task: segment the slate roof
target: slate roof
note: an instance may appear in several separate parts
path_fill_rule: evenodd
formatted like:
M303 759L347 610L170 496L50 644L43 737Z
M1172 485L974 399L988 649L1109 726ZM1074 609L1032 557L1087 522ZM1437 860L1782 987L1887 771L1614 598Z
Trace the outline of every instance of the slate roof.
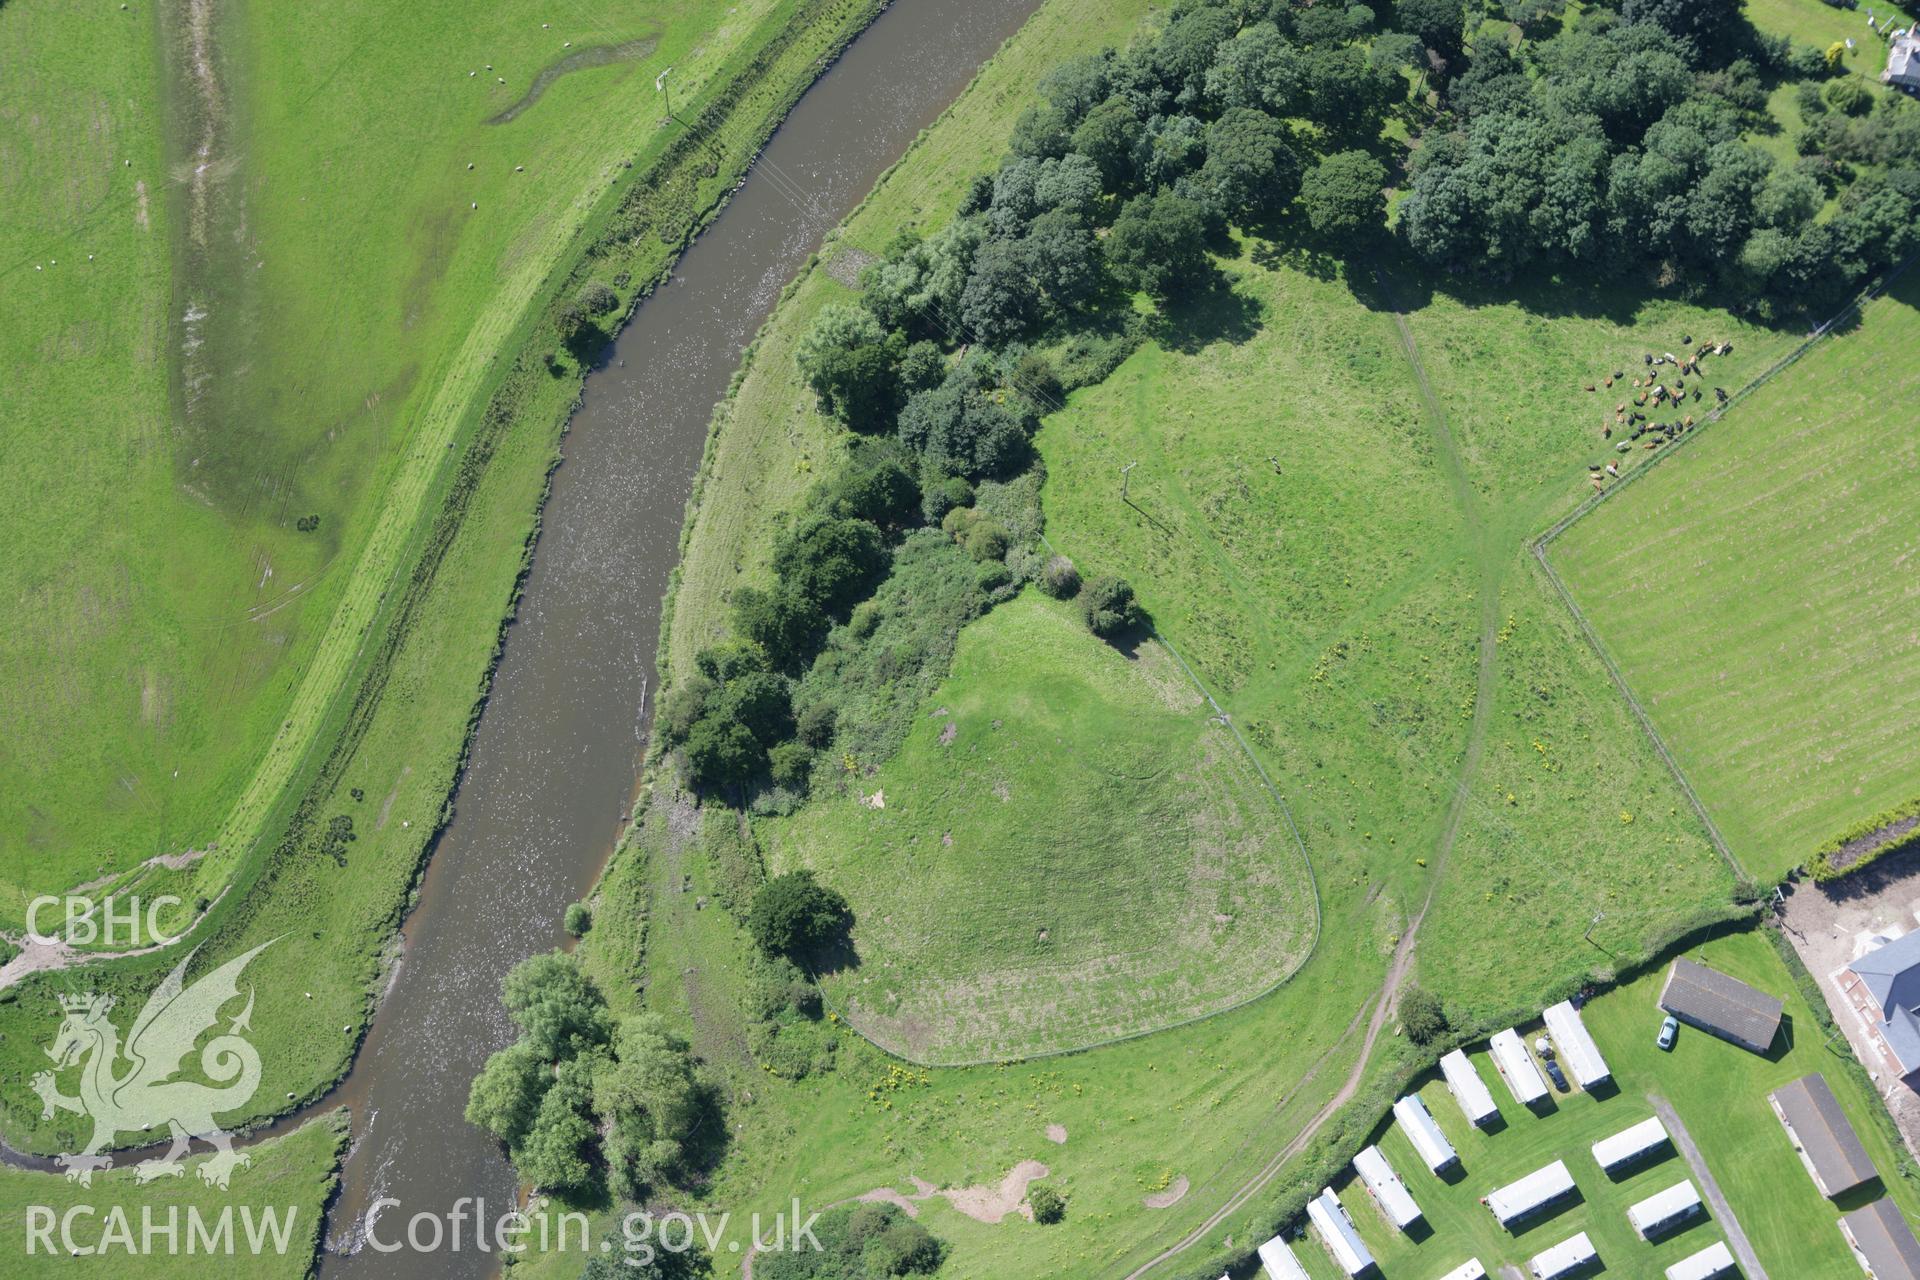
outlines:
M1854 961L1847 968L1859 977L1872 997L1882 1018L1889 1018L1894 1007L1913 1008L1920 1003L1920 931L1915 931L1886 943Z
M1877 1178L1877 1171L1823 1076L1815 1073L1792 1082L1769 1094L1808 1159L1823 1192L1830 1199Z
M1782 1018L1783 1002L1725 974L1683 957L1675 960L1659 1001L1660 1007L1683 1021L1762 1054L1772 1045Z
M1883 1197L1841 1218L1841 1222L1859 1252L1865 1256L1875 1280L1920 1280L1920 1244L1902 1215L1889 1199Z

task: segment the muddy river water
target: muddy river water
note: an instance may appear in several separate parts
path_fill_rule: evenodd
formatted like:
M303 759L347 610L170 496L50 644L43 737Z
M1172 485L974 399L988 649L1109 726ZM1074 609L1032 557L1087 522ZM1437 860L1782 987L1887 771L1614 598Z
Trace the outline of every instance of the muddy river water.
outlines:
M799 102L728 207L619 336L607 366L590 376L555 478L530 576L457 796L456 814L440 840L406 931L404 959L352 1072L328 1101L351 1107L354 1137L328 1227L322 1273L330 1276L479 1277L495 1272L500 1254L461 1250L383 1252L366 1246L367 1209L383 1197L394 1202L375 1219L382 1244L405 1240L404 1222L419 1212L444 1216L462 1197L484 1198L489 1218L511 1207L515 1179L491 1140L461 1117L469 1083L488 1055L512 1038L498 995L502 976L519 959L560 944L563 907L586 894L612 847L636 786L662 601L709 418L752 335L808 255L1037 4L1037 0L897 0Z

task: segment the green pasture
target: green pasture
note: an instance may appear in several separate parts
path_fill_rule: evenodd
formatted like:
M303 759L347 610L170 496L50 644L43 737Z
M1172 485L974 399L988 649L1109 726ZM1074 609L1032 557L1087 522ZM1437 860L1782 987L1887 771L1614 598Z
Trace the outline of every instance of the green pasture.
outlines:
M271 834L253 856L227 864L236 882L194 937L212 958L277 938L253 965L261 993L252 1024L267 1074L255 1099L265 1116L318 1097L346 1069L384 982L390 944L428 843L439 824L525 559L540 499L579 383L576 366L552 373L543 358L556 340L545 304L523 308L504 335L500 359L477 358L490 371L440 451L416 521L396 550L397 579L370 586L353 608L368 608L365 638L341 648L344 696L320 699L308 746L263 766L248 792L263 803L260 828ZM639 240L601 243L610 201L597 205L555 273L628 274L628 298L670 262L685 231L732 186L746 161L826 56L865 24L872 11L866 0L847 0L810 11L807 24L795 27L791 5L763 13L751 31L738 31L713 75L689 78L674 106L683 117L713 107L719 115L724 164L709 175L706 151L683 169L661 164L669 139L640 114L646 134L621 182L684 202L655 209ZM0 1004L0 1059L7 1079L25 1081L59 1020L54 996L74 979L60 974L28 978ZM0 1090L0 1131L16 1146L42 1151L71 1150L73 1127L40 1119L38 1099L23 1087ZM87 967L85 984L136 1005L179 956L173 951ZM138 882L143 893L178 892L191 901L211 859L181 871L148 870ZM623 73L610 66L562 77L512 127L530 127L568 82ZM355 839L328 857L318 835L337 815L353 818ZM269 801L260 779L284 767L286 784ZM317 689L311 663L302 688Z
M1896 409L1920 383L1911 355L1920 339L1917 286L1905 277L1853 325L1825 341L1730 412L1705 436L1567 529L1549 554L1742 864L1763 879L1777 879L1848 823L1908 799L1920 788L1910 743L1920 665L1920 640L1911 623L1920 526L1909 494L1920 467L1920 437L1910 415Z
M857 1029L916 1063L999 1060L1094 1044L1207 1015L1253 996L1289 975L1313 944L1316 908L1307 869L1255 769L1164 649L1147 642L1130 656L1090 635L1073 607L1029 592L964 630L950 677L921 709L903 749L848 796L821 800L790 823L768 823L760 833L774 871L805 864L851 897L859 921L853 945L876 962L844 970L828 987Z
M1590 1145L1655 1114L1651 1098L1665 1099L1679 1116L1769 1275L1806 1280L1847 1280L1859 1270L1836 1225L1842 1209L1822 1198L1767 1103L1767 1093L1807 1073L1821 1072L1832 1085L1903 1212L1913 1219L1920 1199L1898 1173L1904 1156L1863 1076L1824 1044L1818 1025L1765 934L1751 929L1712 940L1691 955L1787 1000L1787 1021L1772 1054L1763 1058L1691 1028L1682 1028L1672 1053L1660 1052L1652 1041L1663 1015L1656 1007L1666 965L1589 1004L1582 1014L1615 1075L1616 1094L1555 1094L1551 1112L1533 1114L1515 1104L1482 1044L1468 1054L1500 1106L1503 1123L1483 1132L1468 1125L1442 1080L1424 1076L1419 1093L1461 1157L1464 1174L1450 1182L1431 1176L1398 1126L1385 1123L1374 1136L1428 1220L1418 1238L1395 1231L1351 1171L1334 1187L1387 1278L1436 1276L1474 1256L1495 1275L1581 1230L1590 1234L1608 1275L1651 1276L1726 1234L1712 1207L1690 1226L1650 1243L1639 1238L1625 1217L1629 1206L1686 1178L1706 1190L1677 1149L1632 1167L1617 1180L1600 1171ZM1498 1225L1479 1198L1557 1159L1565 1161L1579 1189L1577 1196L1520 1224L1512 1235ZM1313 1275L1331 1280L1340 1274L1313 1236L1297 1248Z
M217 847L196 873L206 897L227 883L306 754L435 493L455 434L499 370L506 346L627 159L665 145L651 73L673 62L684 102L692 102L780 5L694 6L598 0L552 12L443 4L263 10L215 26L217 52L232 73L217 191L245 205L243 240L203 225L179 160L188 142L163 136L164 46L173 28L149 6L8 4L0 25L14 119L0 211L11 314L4 355L19 376L4 412L5 464L31 500L0 514L0 587L20 617L0 646L6 745L0 755L0 920L17 924L25 898L124 870L147 857ZM553 64L602 43L636 55L558 76L510 123L488 124Z
M186 1173L139 1185L131 1168L96 1173L91 1187L82 1187L55 1175L0 1168L0 1277L139 1275L154 1280L210 1276L299 1279L309 1275L320 1237L324 1208L336 1184L336 1163L348 1137L344 1113L338 1112L247 1149L252 1164L233 1170L228 1190L209 1187L196 1175L206 1149L186 1159ZM131 1229L131 1244L116 1244L86 1256L48 1255L36 1236L34 1254L28 1254L28 1226L45 1223L34 1209L50 1210L56 1217L51 1239L56 1250L64 1245L58 1223L69 1214L74 1245L88 1249L101 1246L116 1210ZM212 1232L228 1210L232 1211L233 1254L189 1252L191 1212ZM272 1234L258 1253L249 1246L245 1213L258 1225L267 1211L277 1214L288 1238L284 1254L274 1247ZM159 1228L177 1222L171 1245L165 1233L143 1234L149 1221Z

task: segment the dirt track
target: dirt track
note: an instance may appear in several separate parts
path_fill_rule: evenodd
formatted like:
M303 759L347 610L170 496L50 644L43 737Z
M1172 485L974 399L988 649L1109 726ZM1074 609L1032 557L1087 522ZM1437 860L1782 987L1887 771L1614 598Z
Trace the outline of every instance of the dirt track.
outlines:
M1411 967L1419 931L1447 865L1483 751L1492 710L1496 664L1501 568L1497 557L1484 546L1486 522L1483 504L1467 475L1459 450L1421 361L1410 327L1394 301L1384 275L1376 269L1373 277L1390 304L1401 345L1416 377L1431 431L1463 523L1482 553L1476 694L1466 748L1455 771L1447 821L1436 842L1427 895L1399 941L1381 987L1374 997L1359 1055L1342 1084L1305 1126L1212 1214L1181 1240L1129 1274L1125 1280L1136 1280L1188 1250L1271 1183L1290 1160L1304 1150L1325 1125L1358 1092L1380 1036ZM1308 1085L1328 1058L1350 1039L1360 1016L1368 1008L1365 1004L1338 1040L1301 1083Z

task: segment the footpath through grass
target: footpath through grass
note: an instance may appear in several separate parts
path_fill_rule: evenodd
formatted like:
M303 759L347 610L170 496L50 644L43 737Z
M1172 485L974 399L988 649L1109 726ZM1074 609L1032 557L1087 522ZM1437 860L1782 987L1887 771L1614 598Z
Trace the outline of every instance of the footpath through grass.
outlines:
M992 1061L1078 1048L1205 1016L1258 994L1293 973L1314 939L1315 907L1309 872L1254 768L1165 649L1148 641L1131 657L1089 635L1074 608L1030 591L964 630L950 677L920 714L902 750L846 798L822 799L790 822L770 824L761 832L775 866L809 865L852 898L859 921L854 946L876 962L840 972L827 989L859 1030L914 1062Z
M247 1149L253 1164L233 1171L229 1190L207 1186L196 1174L208 1152L188 1158L184 1174L139 1185L131 1168L96 1173L92 1187L81 1187L54 1175L0 1168L0 1277L38 1280L50 1274L85 1277L138 1275L144 1280L171 1280L211 1276L295 1280L310 1275L327 1205L336 1185L336 1163L348 1137L344 1113L339 1112ZM198 1242L209 1238L232 1246L204 1247ZM68 1244L97 1252L71 1255ZM192 1234L197 1221L204 1234Z
M1702 438L1568 528L1550 547L1553 562L1742 863L1763 880L1776 880L1853 822L1920 794L1920 773L1910 743L1920 708L1920 632L1913 626L1913 603L1920 590L1920 509L1911 499L1920 471L1920 424L1894 407L1912 401L1920 379L1912 354L1920 343L1920 281L1910 274L1865 309L1858 325L1829 338L1730 412Z

